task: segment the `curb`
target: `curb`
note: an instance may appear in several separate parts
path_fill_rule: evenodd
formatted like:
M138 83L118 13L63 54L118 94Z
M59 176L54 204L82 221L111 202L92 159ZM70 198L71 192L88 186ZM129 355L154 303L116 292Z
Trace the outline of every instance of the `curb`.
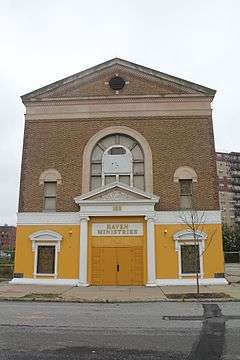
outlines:
M225 299L226 298L194 299L148 299L124 300L98 299L94 300L84 299L69 300L58 298L53 299L39 298L9 298L0 298L0 302L23 302L27 303L27 302L50 303L84 303L95 304L93 303L100 304L113 304L146 303L182 303L191 302L198 303L215 302L213 303L219 302L223 303L228 302L240 302L240 299L231 298Z

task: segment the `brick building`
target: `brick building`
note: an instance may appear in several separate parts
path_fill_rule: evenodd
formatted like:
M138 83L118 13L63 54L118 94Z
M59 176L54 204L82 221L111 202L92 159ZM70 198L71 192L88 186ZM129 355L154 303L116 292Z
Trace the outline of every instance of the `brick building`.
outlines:
M221 225L218 196L218 188L211 111L211 103L215 94L214 90L120 59L113 59L22 96L22 100L26 107L25 127L17 233L17 244L15 270L19 277L12 282L26 283L78 284L84 286L91 284L116 285L145 284L151 286L162 284L193 284L195 275L192 253L198 254L199 274L201 283L224 283ZM195 248L194 234L183 221L182 214L188 215L192 206L204 222L197 234L198 242Z
M12 250L15 248L16 234L16 227L14 226L9 226L6 224L2 226L0 226L0 250Z
M217 170L219 182L219 198L223 224L234 228L240 226L240 153L236 152L225 153L221 152L217 152L216 155L217 166Z

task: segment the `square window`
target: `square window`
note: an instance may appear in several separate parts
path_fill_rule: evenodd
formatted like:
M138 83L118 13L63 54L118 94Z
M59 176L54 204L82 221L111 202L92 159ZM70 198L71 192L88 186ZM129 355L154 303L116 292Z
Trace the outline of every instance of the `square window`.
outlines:
M55 272L55 246L50 246L40 245L42 246L38 246L37 263L37 274L54 274Z
M200 272L200 268L199 249L199 245L181 245L181 270L182 274L195 274L197 269L198 273Z

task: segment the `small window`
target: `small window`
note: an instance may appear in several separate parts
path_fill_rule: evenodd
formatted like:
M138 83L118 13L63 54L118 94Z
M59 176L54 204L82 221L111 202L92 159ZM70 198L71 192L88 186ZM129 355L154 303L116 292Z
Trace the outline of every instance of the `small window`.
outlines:
M55 272L55 246L44 246L40 245L42 246L38 246L37 265L37 274L54 274Z
M57 186L57 182L44 182L44 210L51 211L55 211L56 209L56 198Z
M112 147L108 152L109 155L119 155L126 154L126 150L122 147Z
M199 250L199 245L181 245L181 273L184 274L192 274L196 273L196 268L199 274L200 271Z
M186 179L188 180L179 180L180 188L180 208L183 209L190 209L192 206L192 180L190 179Z

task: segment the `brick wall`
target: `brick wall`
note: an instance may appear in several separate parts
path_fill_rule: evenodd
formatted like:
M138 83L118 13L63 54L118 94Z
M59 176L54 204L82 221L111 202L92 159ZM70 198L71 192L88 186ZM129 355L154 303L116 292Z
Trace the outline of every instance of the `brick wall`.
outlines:
M178 184L173 182L174 171L180 166L190 166L194 168L198 176L198 181L195 186L196 200L198 209L214 210L219 208L214 144L211 118L207 117L201 118L179 118L108 119L66 120L57 121L51 120L27 121L25 127L25 133L22 168L21 185L19 207L19 212L41 211L43 206L43 188L39 184L39 176L46 168L56 168L62 176L62 185L58 186L57 210L62 211L77 211L78 207L74 202L73 198L81 193L82 170L82 156L84 147L91 136L103 128L116 125L127 126L136 130L142 134L150 144L153 156L153 174L154 194L160 195L160 203L156 206L156 210L178 210L179 198Z

